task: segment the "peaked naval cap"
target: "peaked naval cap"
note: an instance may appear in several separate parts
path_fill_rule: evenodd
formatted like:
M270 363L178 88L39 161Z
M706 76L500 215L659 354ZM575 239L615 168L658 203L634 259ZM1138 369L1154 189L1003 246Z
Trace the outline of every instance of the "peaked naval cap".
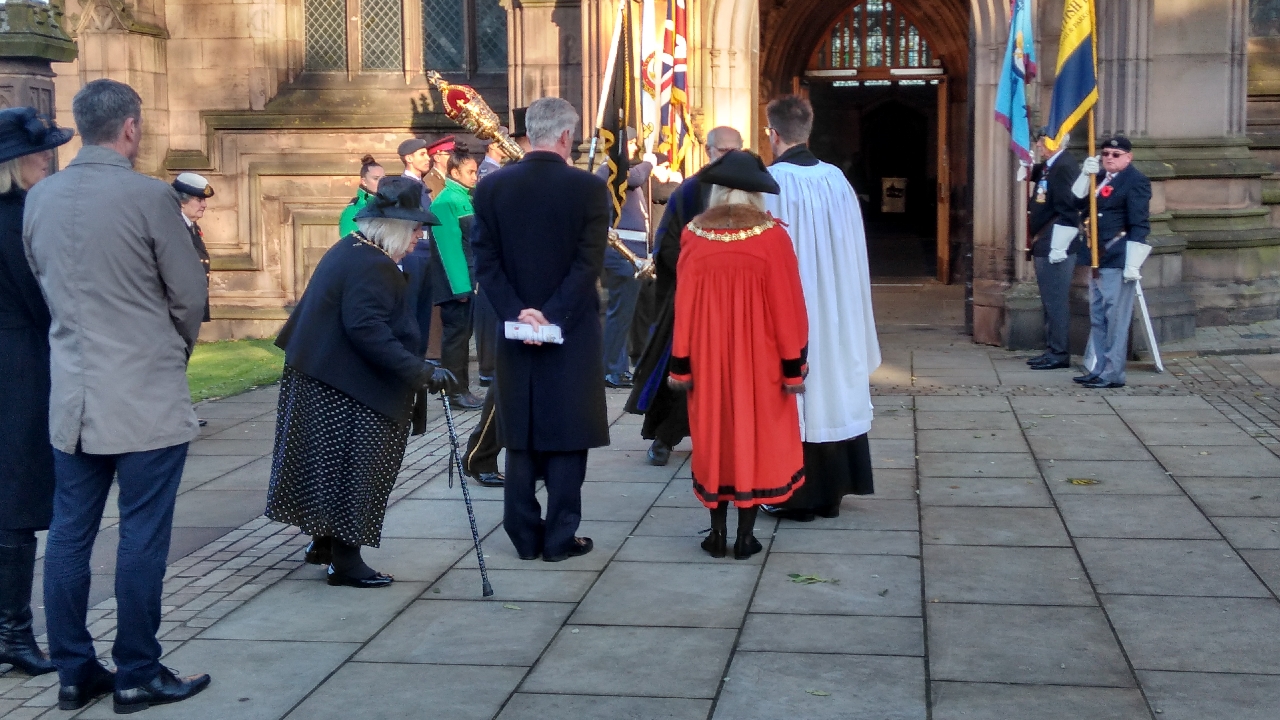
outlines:
M72 130L58 127L46 117L39 115L33 107L6 108L0 112L0 163L23 156L55 148L68 142L75 134Z
M355 220L384 218L406 220L429 225L441 225L435 215L421 206L422 184L403 176L387 176L380 181L377 193L370 196L368 203L355 216Z

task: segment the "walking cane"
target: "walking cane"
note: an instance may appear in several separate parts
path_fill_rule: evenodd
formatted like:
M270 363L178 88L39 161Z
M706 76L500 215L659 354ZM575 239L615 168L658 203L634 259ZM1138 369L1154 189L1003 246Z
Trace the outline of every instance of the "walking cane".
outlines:
M451 447L452 459L448 471L448 485L452 488L454 467L457 469L472 534L482 581L482 596L487 598L495 594L488 577L480 538L465 473L463 473L461 455L447 391L443 390L440 393Z

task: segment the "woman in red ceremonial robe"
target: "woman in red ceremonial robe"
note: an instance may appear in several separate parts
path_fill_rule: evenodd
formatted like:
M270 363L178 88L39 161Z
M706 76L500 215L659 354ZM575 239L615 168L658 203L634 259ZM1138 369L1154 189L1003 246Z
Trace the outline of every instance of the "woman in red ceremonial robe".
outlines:
M734 558L743 560L763 549L752 533L759 504L783 502L805 481L796 394L803 393L808 322L797 260L788 234L781 224L764 211L764 193L778 193L778 187L757 155L735 150L706 168L700 177L713 186L708 210L693 220L682 234L669 384L687 391L693 450L692 461L695 495L711 510L712 530L701 546L714 557L726 556L728 504L733 502L739 509Z

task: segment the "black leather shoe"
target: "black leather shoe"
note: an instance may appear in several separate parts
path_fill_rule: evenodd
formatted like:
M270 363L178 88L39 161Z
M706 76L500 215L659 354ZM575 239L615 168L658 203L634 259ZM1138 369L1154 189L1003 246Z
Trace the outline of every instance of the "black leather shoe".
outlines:
M568 550L564 553L557 555L544 555L543 560L547 562L559 562L574 557L578 557L590 553L594 546L591 538L581 537L575 537Z
M475 410L483 407L484 401L469 392L468 393L451 396L450 401L451 406L455 409L464 410Z
M116 714L128 714L145 710L152 706L179 702L190 698L207 688L212 680L208 674L202 674L179 678L171 669L162 667L158 676L142 686L114 691L114 710Z
M1041 363L1045 362L1047 358L1043 353L1041 355L1030 358L1026 360L1026 365L1032 365Z
M764 513L770 516L782 519L791 520L797 522L812 522L816 517L814 512L809 510L795 510L769 505L763 504L759 506Z
M481 388L489 388L492 383L492 378L480 377L478 383Z
M327 572L327 584L331 586L344 586L364 589L379 588L389 586L395 580L392 576L381 573L375 573L372 577L362 579L354 578L339 573L330 565Z
M95 669L91 671L89 679L74 685L62 685L59 690L58 697L58 708L67 711L79 710L94 700L111 693L114 689L114 673L94 662Z
M531 561L539 559L541 554L537 552L530 555L518 554L519 559L525 561Z
M747 559L763 550L761 543L752 535L738 535L734 547L734 558L737 560Z
M1124 387L1124 383L1119 383L1109 382L1099 378L1091 382L1082 383L1083 387L1091 389L1112 389Z
M328 537L313 537L312 541L307 546L304 553L304 560L307 564L320 565L329 565L332 561L331 549L332 538Z
M666 466L669 461L671 453L671 447L667 445L659 439L655 439L648 450L647 455L650 464L656 466Z
M207 420L203 419L198 419L198 426L201 427L206 427L207 425Z
M610 374L605 376L604 381L606 386L613 388L629 388L633 386L632 382L621 375L615 374Z
M707 537L702 542L700 547L714 558L724 558L727 554L727 537L722 533L712 528Z
M501 472L486 472L475 476L475 481L479 484L486 487L503 487L505 482L505 478Z
M1080 384L1083 384L1095 382L1100 379L1100 376L1090 373L1089 374L1078 376L1073 378L1073 382Z
M1034 370L1048 370L1065 369L1070 367L1069 361L1052 362L1044 362L1030 365L1030 368Z

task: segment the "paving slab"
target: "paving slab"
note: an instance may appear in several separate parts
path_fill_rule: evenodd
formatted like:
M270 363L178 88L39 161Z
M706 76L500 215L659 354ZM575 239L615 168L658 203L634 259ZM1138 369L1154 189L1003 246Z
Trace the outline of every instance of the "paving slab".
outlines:
M1008 398L1000 397L921 395L916 397L916 411L945 412L999 412L1011 410Z
M593 695L538 694L521 692L512 696L497 720L547 720L553 718L580 720L705 720L711 708L712 700L603 696Z
M1133 423L1132 427L1135 434L1148 446L1167 445L1257 446L1257 439L1232 423L1169 423Z
M467 511L464 503L460 500L428 500L402 499L387 510L383 526L383 538L446 539L467 539L472 537ZM483 536L501 524L503 511L502 502L474 501L473 506L479 531Z
M925 545L924 552L925 596L931 602L1097 606L1097 601L1074 551L1068 548L983 547L976 546Z
M257 455L206 455L202 456L190 456L186 459L181 483L184 490L188 487L193 488L253 462L261 457Z
M1002 429L1004 430L970 430L966 431L948 430L921 430L918 434L918 447L920 452L954 453L1007 453L1012 452L1025 453L1029 451L1021 430Z
M199 439L189 445L188 456L230 455L245 456L245 455L258 456L269 454L273 447L273 440L265 439L261 440L217 439Z
M1229 517L1227 518L1215 518L1213 522L1232 545L1238 549L1280 549L1280 517Z
M1228 423L1232 421L1215 408L1210 407L1201 409L1159 410L1134 410L1122 409L1117 412L1126 422L1135 424L1144 423Z
M1276 650L1275 638L1280 636L1280 603L1273 599L1165 597L1108 595L1102 597L1103 603L1133 666L1138 669L1196 672L1247 673L1280 675L1280 654Z
M548 571L572 570L577 571L601 571L610 561L635 526L632 522L584 521L579 526L578 535L593 538L594 548L591 553L557 563L548 563L542 560L525 561L519 558L505 531L500 526L483 539L486 567L490 569L510 569ZM464 555L456 565L460 568L477 568L478 564L473 551Z
M955 478L929 478L920 480L920 502L925 505L960 506L1037 507L1053 507L1053 501L1043 482L1039 479L983 477Z
M749 613L737 646L740 651L920 656L924 656L924 639L922 618Z
M800 523L788 520L779 521L778 527L803 527L807 529L829 529L898 530L913 531L918 529L918 514L916 501L910 500L900 500L878 499L874 496L845 496L841 504L840 516L833 518L817 518L810 523Z
M269 487L272 461L270 456L260 458L200 485L198 489L202 491L224 490L235 491L258 491L263 492ZM203 456L213 458L222 456Z
M462 666L350 662L343 666L287 717L296 720L348 720L356 715L363 720L396 720L408 717L430 717L454 720L488 720L494 716L524 675L524 668Z
M1273 593L1280 595L1280 550L1241 550L1240 554Z
M593 482L584 484L582 491L582 516L584 520L639 521L666 487L655 483Z
M1150 712L1140 690L1102 687L1077 687L944 682L933 682L932 687L932 720L1149 720Z
M1034 458L1028 452L991 454L977 453L929 453L921 452L918 464L920 477L1004 477L1035 478L1039 477Z
M1139 671L1138 676L1153 709L1159 712L1161 720L1202 720L1206 719L1255 720L1274 720L1280 707L1280 677L1276 676Z
M713 718L723 720L775 720L794 717L809 720L846 720L850 718L875 718L879 720L923 720L927 718L923 661L919 658L792 653L737 652L729 669Z
M532 666L572 611L573 604L530 602L511 603L494 600L457 601L428 599L414 602L378 633L357 656L357 660L369 662L420 663L472 665Z
M704 507L695 508L679 507L652 507L644 516L634 530L634 535L666 536L671 537L694 537L704 533L710 528L710 518L708 510Z
M698 628L566 626L560 632L520 688L525 693L589 694L681 698L713 698L718 688L736 636L737 630ZM636 662L636 658L645 658L646 662Z
M264 487L257 490L215 490L197 489L183 494L183 502L175 505L173 523L174 527L202 527L235 528L261 515L266 507L267 493Z
M1050 437L1065 438L1081 442L1087 442L1100 437L1113 437L1135 443L1139 441L1122 419L1114 415L1091 415L1018 412L1022 430L1028 437Z
M984 545L1061 547L1071 545L1068 536L1056 511L1048 508L955 507L934 507L922 508L923 522L922 536L925 544Z
M423 583L397 582L375 591L344 587L330 587L319 582L297 581L282 581L270 587L202 633L201 637L208 639L355 642L363 642L394 617L426 588Z
M598 572L560 569L550 570L544 568L512 570L487 568L494 594L488 600L505 601L580 602L599 576ZM446 573L424 594L424 598L445 599L482 599L482 583L478 568L456 568Z
M1134 687L1133 678L1100 608L1009 606L929 603L927 607L931 679L936 680L1029 684L1123 687Z
M154 707L146 711L146 718L162 720L208 720L212 719L275 720L282 717L356 651L358 644L313 641L288 643L241 640L194 639L185 643L164 657L164 665L174 668L182 675L200 672L209 673L213 679L210 687L198 695L181 703ZM111 697L107 696L81 713L76 717L97 720L119 717L112 710Z
M1159 463L1152 460L1124 461L1063 460L1045 461L1038 463L1051 492L1055 495L1115 495L1120 494L1143 495L1182 495L1183 491ZM1100 482L1090 485L1076 485L1071 483L1071 479L1092 479Z
M667 466L655 466L648 464L646 452L599 451L588 454L587 482L652 482L667 483L681 468L682 455L674 454ZM690 476L686 470L685 476Z
M455 477L453 487L450 487L446 476L440 474L440 468L432 467L422 471L420 477L432 478L407 496L411 499L436 500L463 500L460 482ZM468 489L474 501L494 501L499 503L503 501L503 489L499 487L486 487L476 482L468 480Z
M869 435L869 439L873 443L877 441L893 439L902 440L913 440L915 428L911 410L895 409L884 411L877 409L875 415Z
M717 564L724 561L712 557L700 547L701 539L697 537L647 536L634 536L627 539L615 557L616 561L628 562ZM762 565L772 542L768 536L757 534L757 538L762 544L766 552L759 553L746 560L734 562L744 565Z
M391 575L398 581L431 583L437 580L465 554L474 552L474 546L471 540L433 540L427 541L415 539L383 538L380 548L362 547L362 556L367 564L380 571ZM297 556L298 568L288 575L288 579L318 581L326 579L327 566L308 565L301 562L302 557L300 552Z
M915 440L900 440L886 439L869 442L873 469L902 469L915 467Z
M1082 539L1077 540L1077 547L1098 592L1108 594L1223 597L1270 597L1270 594L1245 563L1226 542L1220 540Z
M1019 429L1017 418L1012 411L1006 410L997 412L985 411L932 411L916 410L915 424L918 430L968 430L1015 431Z
M569 622L574 624L736 628L740 626L760 571L759 567L740 564L727 558L716 564L614 562L604 572L581 603Z
M1028 435L1028 443L1036 457L1043 460L1137 460L1150 459L1151 455L1138 439L1131 435L1127 437L1100 433L1089 435Z
M1131 410L1146 410L1169 411L1198 410L1212 409L1211 405L1201 397L1193 395L1165 396L1137 396L1113 395L1107 397L1108 403L1118 411Z
M1102 396L1091 395L1080 397L1064 397L1060 396L1048 397L1027 396L1011 397L1009 401L1013 409L1021 415L1113 415L1115 411Z
M918 532L899 531L810 529L803 524L787 523L780 525L774 536L772 552L890 555L918 556L920 551Z
M889 500L915 500L918 486L915 468L905 469L899 469L879 468L874 470L874 479L875 493L871 496L867 496L866 499Z
M1180 484L1207 516L1280 516L1280 478L1178 478Z
M1186 496L1092 496L1082 495L1061 496L1058 500L1060 512L1073 537L1217 539L1221 536Z
M906 557L865 555L855 556L779 553L773 552L766 562L750 608L752 612L763 612L832 615L881 615L910 617L920 615L920 565L918 560ZM803 584L792 582L791 574L817 576L830 582Z
M239 423L222 431L212 434L208 438L220 440L274 440L276 428L275 420L265 421L250 421Z
M1151 446L1152 453L1175 477L1280 477L1280 458L1262 446L1220 448L1213 445L1190 445L1186 446Z

